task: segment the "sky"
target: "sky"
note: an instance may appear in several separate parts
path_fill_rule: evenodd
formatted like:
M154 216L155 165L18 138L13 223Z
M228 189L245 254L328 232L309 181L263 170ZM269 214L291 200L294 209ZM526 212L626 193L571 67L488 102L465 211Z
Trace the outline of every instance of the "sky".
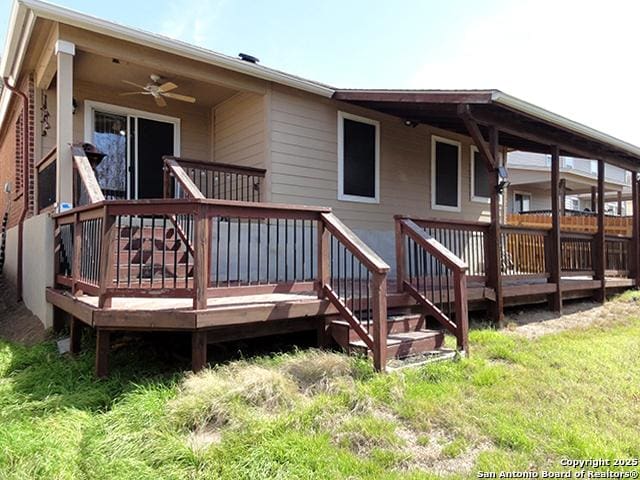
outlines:
M301 0L178 0L128 1L58 0L59 4L108 20L162 34L233 56L241 52L258 56L261 64L341 88L415 88L420 89L495 88L640 146L640 125L635 114L640 108L640 64L637 53L640 42L640 3L636 0L367 0L330 0L313 2ZM0 40L5 38L12 1L0 0Z

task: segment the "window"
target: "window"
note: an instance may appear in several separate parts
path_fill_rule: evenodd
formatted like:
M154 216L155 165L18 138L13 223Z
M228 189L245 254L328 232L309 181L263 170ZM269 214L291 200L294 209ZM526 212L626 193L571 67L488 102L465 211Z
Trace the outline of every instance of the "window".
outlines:
M432 136L431 151L431 202L432 208L437 210L460 211L461 201L461 160L460 143L455 141L440 137Z
M531 195L527 193L519 192L514 192L514 198L513 213L521 213L530 211L531 201Z
M490 202L490 190L489 175L484 161L476 146L471 146L471 201L485 203Z
M379 203L379 122L343 112L338 112L338 199L341 200L374 203Z

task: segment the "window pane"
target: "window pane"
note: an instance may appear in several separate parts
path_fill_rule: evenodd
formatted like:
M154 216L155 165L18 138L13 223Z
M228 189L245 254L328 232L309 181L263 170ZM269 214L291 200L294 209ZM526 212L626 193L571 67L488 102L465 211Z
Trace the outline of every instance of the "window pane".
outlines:
M344 138L344 149L343 182L344 194L365 197L375 198L375 180L376 170L375 166L376 132L376 126L344 118L343 128Z
M458 207L458 146L436 141L435 155L436 182L435 189L435 194L436 204L442 206Z
M95 169L96 179L108 198L126 198L127 188L127 117L125 116L96 111L94 119L94 133L93 137L95 145L99 151L107 155Z
M490 198L489 174L482 158L479 152L474 151L474 196L479 197L483 197Z

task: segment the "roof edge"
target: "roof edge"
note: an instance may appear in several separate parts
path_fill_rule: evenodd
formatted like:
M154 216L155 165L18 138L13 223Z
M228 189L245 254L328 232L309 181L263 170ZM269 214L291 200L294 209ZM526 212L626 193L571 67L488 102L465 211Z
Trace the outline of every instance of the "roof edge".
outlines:
M30 10L37 17L68 24L111 36L117 36L121 39L144 45L194 60L207 63L254 77L288 86L329 98L334 94L334 88L287 74L264 66L251 64L244 61L178 40L81 13L71 9L35 0L15 0L13 9L16 13L16 17L12 16L7 38L8 51L5 51L0 68L3 76L7 74L6 70L13 64L16 51L15 44L19 44L23 32L16 32L14 21L22 14L24 9Z

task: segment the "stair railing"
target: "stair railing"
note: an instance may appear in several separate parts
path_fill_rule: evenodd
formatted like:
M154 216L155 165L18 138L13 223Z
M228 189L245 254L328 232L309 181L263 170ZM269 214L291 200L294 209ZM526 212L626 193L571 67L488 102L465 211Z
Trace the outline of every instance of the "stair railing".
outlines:
M468 353L468 341L467 264L436 240L409 218L396 215L396 242L397 270L400 290L409 294L422 306L425 312L436 320L448 331L456 337L458 350Z
M318 258L320 282L319 297L328 299L338 311L340 315L350 326L373 353L374 367L382 372L386 366L387 310L386 300L387 296L387 277L390 267L368 246L362 241L332 213L322 213L318 234Z

